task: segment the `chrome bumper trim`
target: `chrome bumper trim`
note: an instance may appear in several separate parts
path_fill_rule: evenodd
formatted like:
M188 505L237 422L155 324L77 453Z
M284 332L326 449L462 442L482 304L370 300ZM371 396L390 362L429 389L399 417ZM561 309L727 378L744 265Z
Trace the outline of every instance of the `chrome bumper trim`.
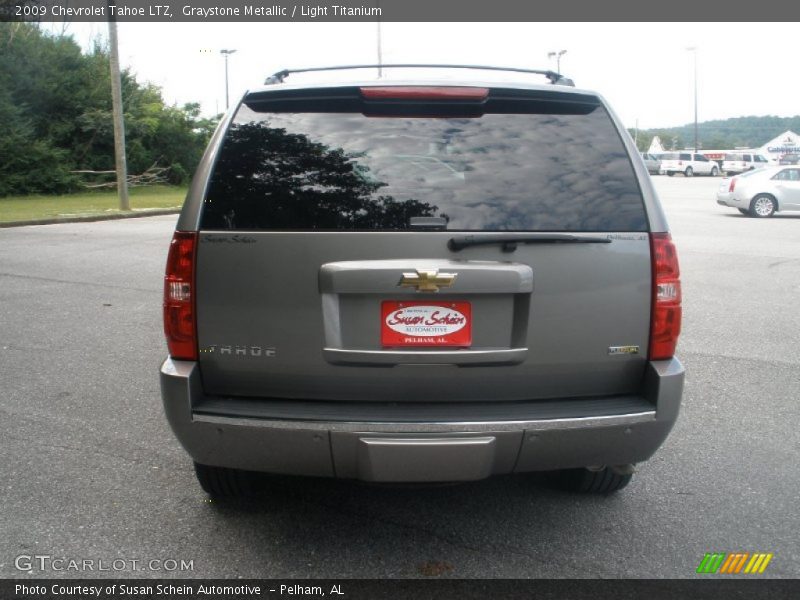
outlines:
M277 420L221 416L196 413L192 415L193 422L233 426L262 427L267 429L308 430L378 433L388 432L407 433L461 433L491 431L537 431L593 428L631 425L656 421L655 410L631 414L557 419L547 419L526 421L458 422L387 423L375 422L345 422L290 420Z

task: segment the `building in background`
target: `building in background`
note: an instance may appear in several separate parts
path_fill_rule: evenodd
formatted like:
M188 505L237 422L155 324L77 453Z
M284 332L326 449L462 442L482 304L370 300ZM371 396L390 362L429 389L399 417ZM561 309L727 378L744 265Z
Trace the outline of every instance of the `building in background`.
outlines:
M754 151L761 154L769 159L770 163L775 163L786 154L791 153L800 153L800 136L792 131L787 131L771 140L759 148Z

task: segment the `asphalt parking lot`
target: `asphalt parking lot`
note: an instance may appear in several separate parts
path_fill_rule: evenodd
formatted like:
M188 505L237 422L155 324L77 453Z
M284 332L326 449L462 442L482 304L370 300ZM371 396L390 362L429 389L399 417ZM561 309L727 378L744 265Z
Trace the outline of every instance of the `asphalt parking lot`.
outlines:
M678 351L688 370L682 415L668 442L621 493L608 497L581 497L550 489L537 477L503 477L466 485L439 487L381 487L338 481L278 478L271 490L249 501L210 502L196 483L189 460L169 430L161 410L157 371L166 350L161 331L162 270L175 217L166 216L106 222L0 229L0 502L0 577L106 576L179 577L671 577L692 577L705 552L774 552L766 576L800 578L800 469L797 462L800 439L800 214L757 220L716 205L714 197L719 178L654 177L680 252L684 298L684 328ZM18 570L18 556L37 554L55 558L129 561L120 572ZM192 561L192 570L165 570L169 560ZM150 560L162 561L160 570L140 570Z

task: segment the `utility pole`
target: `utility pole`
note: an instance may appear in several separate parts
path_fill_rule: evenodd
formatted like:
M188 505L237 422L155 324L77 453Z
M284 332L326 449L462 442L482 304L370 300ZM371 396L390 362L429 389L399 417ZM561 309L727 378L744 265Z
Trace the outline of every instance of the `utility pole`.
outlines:
M548 52L548 58L552 58L555 57L557 62L557 74L560 75L560 62L561 56L565 54L568 51L564 49L559 51Z
M224 56L225 62L225 86L226 112L229 107L229 100L228 73L228 56L238 51L235 49L223 49L219 52Z
M121 211L130 211L130 206L127 182L126 148L121 85L116 19L107 5L109 13L109 21L110 71L114 128L115 162L117 185L119 200L119 207Z
M377 31L377 50L378 72L378 78L382 78L382 51L381 28L381 21L379 16L376 21ZM380 9L380 4L379 0L376 0L376 8Z
M697 73L697 49L695 46L686 48L693 53L694 71L694 151L698 152L698 118L697 95L698 88L697 87L698 82Z

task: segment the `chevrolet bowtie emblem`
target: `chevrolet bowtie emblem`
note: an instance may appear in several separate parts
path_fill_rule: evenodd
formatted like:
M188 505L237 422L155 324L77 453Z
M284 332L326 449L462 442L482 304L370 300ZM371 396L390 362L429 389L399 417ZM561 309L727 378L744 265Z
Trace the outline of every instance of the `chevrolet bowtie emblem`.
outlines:
M457 273L439 273L437 269L429 270L422 270L418 269L413 273L403 273L400 281L398 285L405 287L416 287L418 292L438 292L440 288L451 287L457 277Z

